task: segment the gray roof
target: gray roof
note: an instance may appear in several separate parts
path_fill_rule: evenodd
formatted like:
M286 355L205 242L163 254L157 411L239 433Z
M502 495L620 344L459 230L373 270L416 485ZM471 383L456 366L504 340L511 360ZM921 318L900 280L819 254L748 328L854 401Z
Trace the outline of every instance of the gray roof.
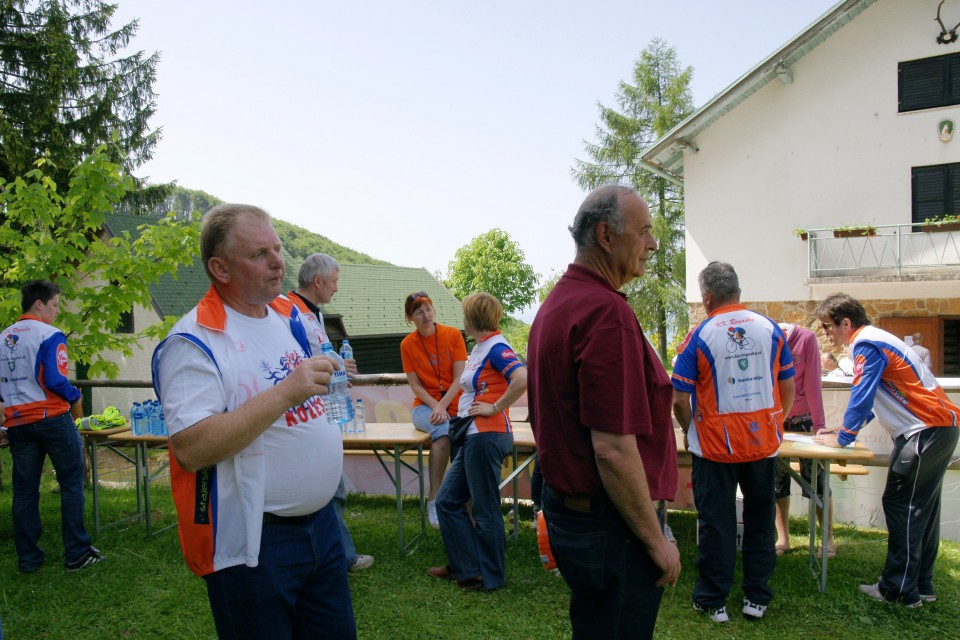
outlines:
M769 82L777 78L788 84L792 81L791 67L798 61L877 0L842 0L788 42L775 51L642 152L641 161L645 169L662 176L678 184L682 184L685 152L696 152L696 136Z

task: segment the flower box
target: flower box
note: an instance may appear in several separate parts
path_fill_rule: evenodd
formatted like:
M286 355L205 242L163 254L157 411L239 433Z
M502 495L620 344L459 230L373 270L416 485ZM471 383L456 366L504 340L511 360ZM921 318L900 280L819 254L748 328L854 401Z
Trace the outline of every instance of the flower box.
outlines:
M920 229L924 232L937 232L960 231L960 221L956 222L934 224L922 224Z
M876 227L863 227L861 228L839 229L833 229L833 234L835 238L875 237L876 233Z

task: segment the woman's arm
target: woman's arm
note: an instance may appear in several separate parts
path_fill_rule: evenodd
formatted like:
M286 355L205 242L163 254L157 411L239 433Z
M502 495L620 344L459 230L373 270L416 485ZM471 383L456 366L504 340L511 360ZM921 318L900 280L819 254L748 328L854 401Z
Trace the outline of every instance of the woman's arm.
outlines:
M497 400L492 403L477 401L469 408L469 415L478 416L492 416L504 411L510 406L526 391L527 385L527 373L526 368L521 366L514 369L509 381L509 385L506 392Z

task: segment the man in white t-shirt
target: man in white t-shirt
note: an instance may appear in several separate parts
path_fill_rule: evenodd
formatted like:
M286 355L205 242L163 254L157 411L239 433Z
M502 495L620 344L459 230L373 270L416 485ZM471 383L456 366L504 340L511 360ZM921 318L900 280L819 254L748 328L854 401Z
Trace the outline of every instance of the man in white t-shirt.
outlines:
M248 205L223 204L205 214L201 235L201 260L213 285L201 301L176 324L153 355L154 384L163 405L170 435L171 484L178 513L181 544L189 568L205 580L219 638L356 637L355 626L338 523L331 502L342 471L342 446L339 428L328 421L323 401L335 364L325 357L313 355L298 308L280 295L285 271L280 242L265 211Z
M326 333L322 314L318 305L329 304L337 291L340 268L335 258L323 253L313 253L306 258L302 264L298 276L298 288L287 296L304 314L304 320L314 324L307 326L307 335L314 353L319 353L321 344L329 339ZM338 518L348 571L360 571L373 565L374 559L372 555L357 554L355 544L344 519L346 500L346 491L344 479L342 476L333 499L334 509ZM357 373L356 361L352 358L345 361L345 367L350 377Z

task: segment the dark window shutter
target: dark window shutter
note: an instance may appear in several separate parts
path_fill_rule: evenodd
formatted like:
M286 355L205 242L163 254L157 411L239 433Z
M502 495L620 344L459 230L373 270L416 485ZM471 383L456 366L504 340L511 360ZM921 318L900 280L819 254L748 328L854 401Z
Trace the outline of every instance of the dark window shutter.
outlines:
M947 55L902 62L898 66L898 111L903 112L960 104L960 54L949 54Z
M960 163L912 168L912 223L921 223L928 218L960 214Z

